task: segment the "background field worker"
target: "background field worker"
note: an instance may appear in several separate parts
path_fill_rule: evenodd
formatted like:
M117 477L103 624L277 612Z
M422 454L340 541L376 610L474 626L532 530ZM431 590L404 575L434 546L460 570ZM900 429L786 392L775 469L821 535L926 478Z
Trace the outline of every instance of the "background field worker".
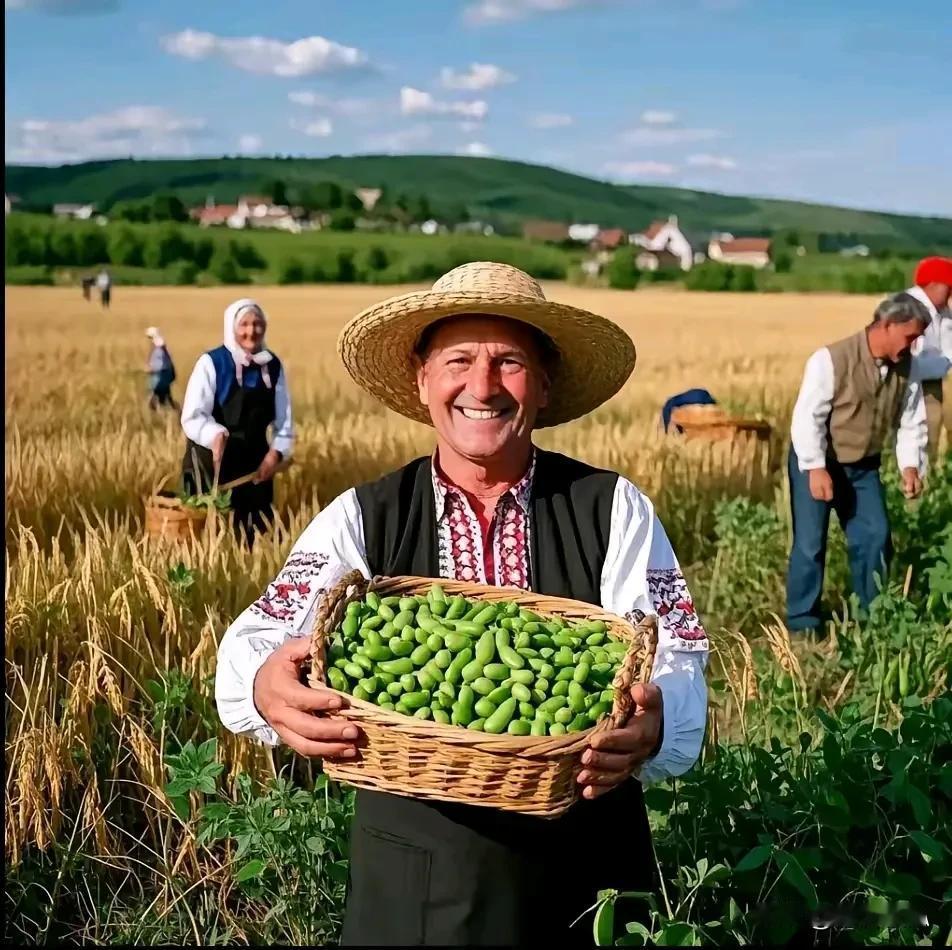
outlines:
M878 592L877 577L885 578L891 554L890 533L880 474L881 454L891 433L896 430L896 453L906 497L919 495L926 466L927 435L925 409L920 384L911 378L911 347L928 326L931 317L922 302L902 292L879 303L872 322L860 332L816 351L807 362L800 392L793 413L788 464L793 526L793 542L789 559L787 586L787 625L791 631L816 631L822 624L820 609L830 512L835 510L846 535L852 583L864 612Z
M919 262L914 275L914 286L905 291L925 305L931 317L931 323L912 349L913 362L912 367L913 377L921 382L926 410L930 461L934 463L937 456L943 421L943 382L952 368L952 313L949 308L952 291L952 258L930 257Z
M264 347L267 319L260 305L247 297L231 304L224 312L223 345L200 356L187 384L181 419L187 442L183 463L183 479L186 490L194 494L210 491L217 478L220 485L254 471L255 480L232 490L231 503L236 531L241 531L250 545L256 530L264 530L270 523L274 493L273 476L280 462L290 456L294 440L291 405L285 370L278 358Z
M337 351L354 381L388 408L435 429L435 449L375 481L349 489L325 506L298 538L283 568L263 594L230 625L220 644L215 699L226 727L272 745L283 742L303 755L346 760L360 754L362 732L355 723L325 715L347 701L334 693L302 685L300 664L308 657L313 620L326 592L353 570L369 577L409 574L509 587L576 599L639 621L649 613L658 619L658 653L650 683L633 685L630 695L637 711L617 728L596 736L582 755L578 801L560 817L549 819L483 806L358 789L351 833L348 895L341 943L345 946L592 946L590 908L598 889L651 890L655 864L641 784L684 773L699 757L706 721L708 641L674 552L650 501L627 478L533 446L533 430L583 417L617 393L635 367L635 347L626 333L605 317L546 299L537 281L513 266L477 261L452 270L428 289L390 298L360 313L341 331Z
M96 278L96 285L100 295L101 306L105 309L109 308L111 300L111 294L112 280L111 276L106 268L102 268L99 272Z
M157 327L149 327L145 332L151 343L147 363L147 371L149 375L150 391L149 408L154 411L160 405L167 405L174 409L179 409L171 393L171 386L176 377L174 365L166 344Z

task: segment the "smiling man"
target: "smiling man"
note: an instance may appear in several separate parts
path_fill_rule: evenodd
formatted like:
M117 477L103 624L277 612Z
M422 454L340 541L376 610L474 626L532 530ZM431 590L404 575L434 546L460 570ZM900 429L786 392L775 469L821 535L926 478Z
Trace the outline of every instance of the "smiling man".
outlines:
M649 500L626 478L533 446L532 431L584 416L619 391L635 365L633 342L614 323L585 311L548 301L535 279L507 265L473 262L444 275L431 290L390 298L355 317L338 340L342 360L356 382L395 411L435 428L436 450L377 481L346 491L316 517L299 539L275 582L229 627L220 646L216 691L219 713L227 727L273 745L281 740L305 756L346 758L360 754L358 728L320 715L339 707L339 697L301 685L300 664L308 657L309 633L324 593L346 572L358 568L366 577L410 574L508 586L585 601L637 621L649 613L659 618L659 646L651 683L633 687L634 714L621 728L601 734L583 756L582 799L559 819L549 820L485 808L358 790L351 836L350 877L343 936L344 945L590 945L590 920L570 926L594 901L599 888L651 889L654 861L641 783L683 773L697 760L706 722L708 642L674 553Z

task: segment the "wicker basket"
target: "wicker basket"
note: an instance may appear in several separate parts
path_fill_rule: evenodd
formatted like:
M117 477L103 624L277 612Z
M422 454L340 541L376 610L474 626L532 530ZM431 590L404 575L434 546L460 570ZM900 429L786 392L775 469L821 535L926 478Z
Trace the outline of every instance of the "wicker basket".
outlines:
M723 408L717 405L689 405L674 409L671 414L671 424L680 428L684 438L711 441L731 441L737 439L753 439L759 442L768 440L771 433L771 425L763 420L730 416Z
M449 596L460 594L487 602L514 601L540 615L559 616L566 619L601 619L616 637L629 641L629 649L614 681L615 696L612 712L590 730L555 737L522 737L487 734L385 710L345 693L348 707L335 715L358 725L364 734L356 760L324 760L324 770L333 778L351 785L410 797L450 801L551 818L561 815L578 799L581 790L576 780L581 768L581 756L594 733L621 726L631 713L630 685L649 681L657 645L657 627L652 616L637 626L590 604L508 588L408 576L375 579L371 584L357 571L348 574L326 596L315 620L312 640L310 686L331 689L326 683L325 643L343 619L347 604L373 588L380 596L422 594L438 582Z
M198 536L204 531L208 514L206 508L195 508L183 505L178 498L170 493L158 492L147 499L145 507L145 529L149 536L183 540Z

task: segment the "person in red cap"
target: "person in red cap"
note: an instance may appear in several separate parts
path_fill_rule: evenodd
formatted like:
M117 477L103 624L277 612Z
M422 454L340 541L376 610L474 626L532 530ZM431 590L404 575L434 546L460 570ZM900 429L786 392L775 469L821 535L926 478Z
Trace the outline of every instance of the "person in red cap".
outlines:
M952 368L952 314L948 308L952 294L952 259L934 256L920 260L915 272L914 285L906 291L921 302L930 311L931 323L913 347L913 377L921 381L926 407L928 434L928 449L931 461L936 458L943 419L943 381Z

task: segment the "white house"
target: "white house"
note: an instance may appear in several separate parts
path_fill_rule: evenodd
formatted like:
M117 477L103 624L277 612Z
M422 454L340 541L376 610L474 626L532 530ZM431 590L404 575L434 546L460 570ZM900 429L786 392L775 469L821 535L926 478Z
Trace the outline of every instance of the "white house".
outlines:
M382 195L382 189L378 188L360 187L355 190L354 195L361 200L364 211L372 211Z
M666 221L656 220L644 231L634 233L629 236L630 243L643 248L648 252L639 255L639 269L654 270L663 265L672 258L684 272L688 270L697 262L697 252L688 238L679 227L677 215L670 215Z
M600 229L599 224L589 224L577 223L569 226L568 232L568 236L570 240L586 244L590 244L598 236Z
M58 203L53 205L53 215L59 218L71 218L79 220L88 220L93 217L96 211L95 204L67 203Z
M767 238L756 238L748 237L734 238L730 235L720 235L709 242L708 253L711 260L729 264L735 264L751 266L757 269L763 269L770 264L771 239Z

